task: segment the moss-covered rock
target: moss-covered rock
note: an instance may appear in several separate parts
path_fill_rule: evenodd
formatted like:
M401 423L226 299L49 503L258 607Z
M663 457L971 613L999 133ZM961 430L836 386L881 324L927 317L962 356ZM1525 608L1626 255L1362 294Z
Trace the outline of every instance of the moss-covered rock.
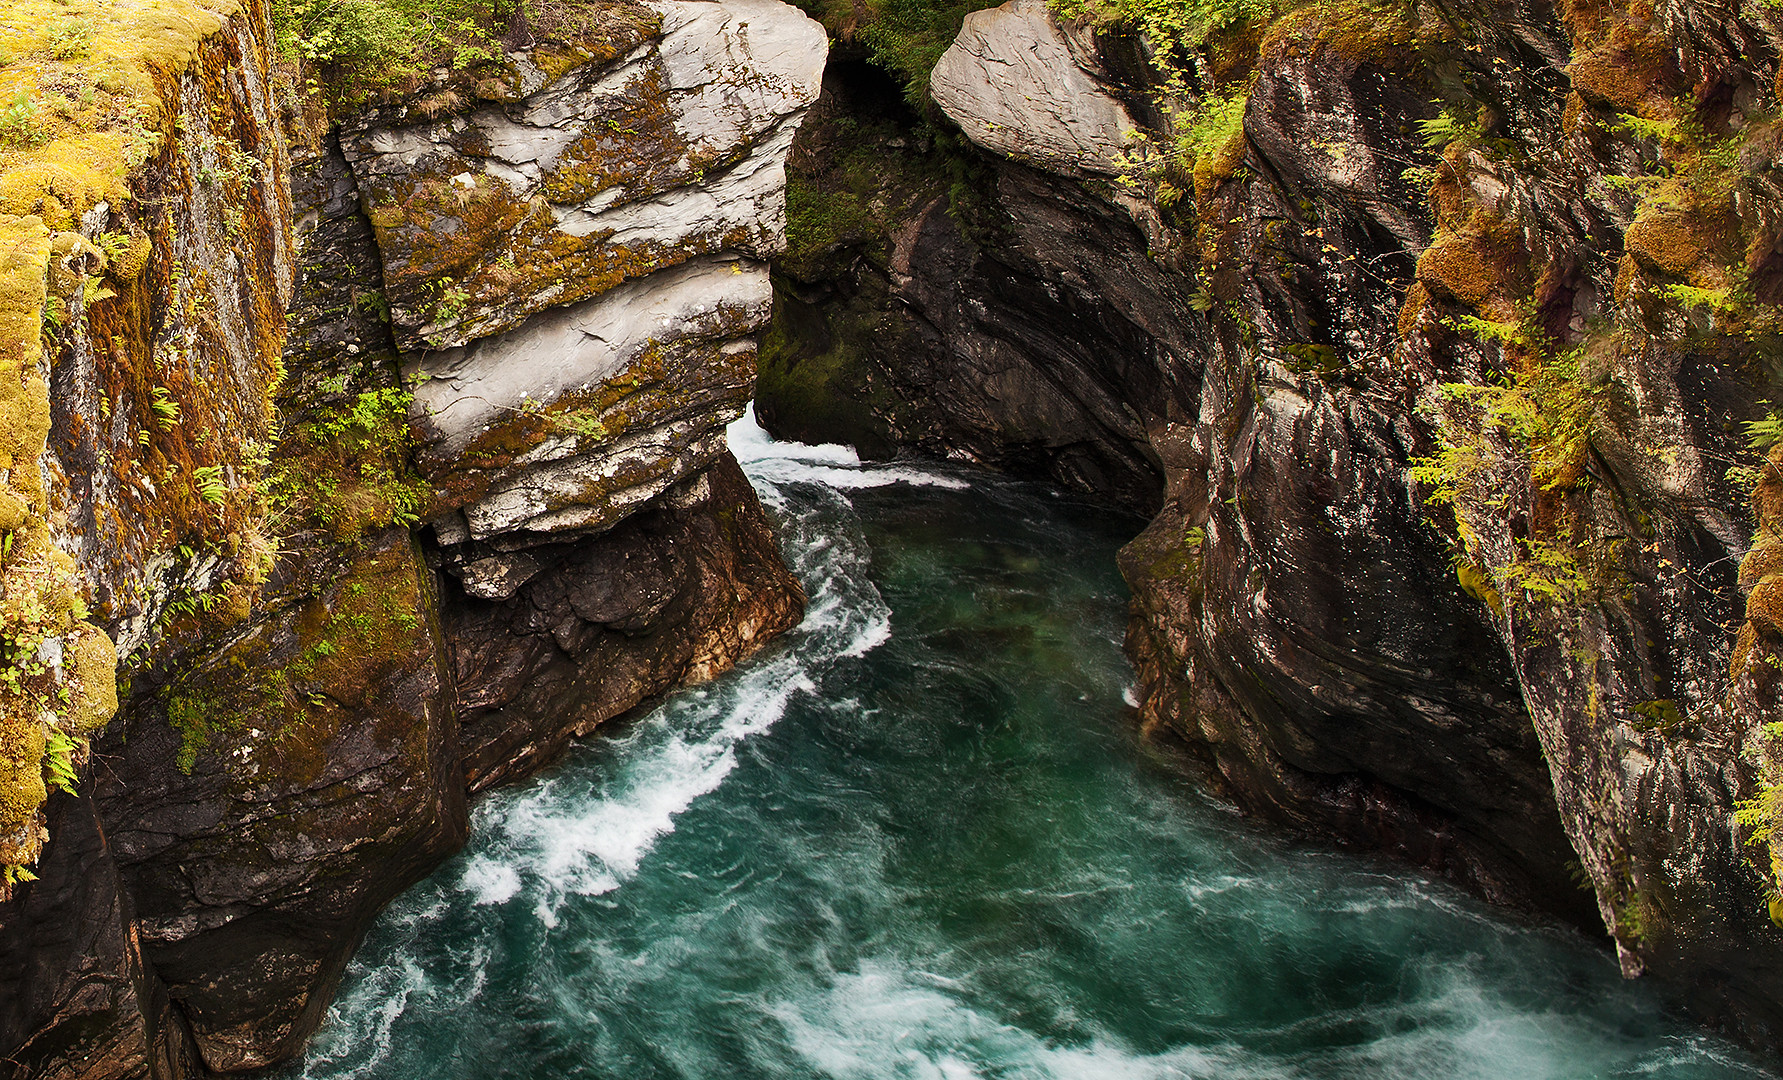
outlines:
M826 45L820 28L793 8L758 0L672 7L638 63L590 63L567 69L510 105L431 120L421 114L371 115L345 132L343 143L382 253L386 294L401 347L440 349L511 329L542 310L596 297L626 281L724 250L765 258L784 245L783 159L803 111L815 97ZM743 42L726 52L716 41Z

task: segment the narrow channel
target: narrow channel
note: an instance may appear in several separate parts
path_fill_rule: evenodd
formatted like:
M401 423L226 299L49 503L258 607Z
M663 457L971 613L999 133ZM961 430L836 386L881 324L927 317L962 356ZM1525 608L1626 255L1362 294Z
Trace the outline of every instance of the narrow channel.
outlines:
M1650 986L1620 981L1608 952L1580 934L1502 912L1393 866L1284 840L1202 794L1174 748L1141 740L1125 700L1132 676L1120 649L1127 599L1112 556L1139 525L1070 495L945 466L862 465L846 450L770 442L748 418L732 429L732 444L780 528L788 558L813 598L805 624L754 661L582 746L546 776L486 799L474 810L470 847L387 910L358 954L323 1031L287 1080L366 1078L806 1078L927 1080L1192 1078L1321 1080L1768 1077L1747 1056L1674 1015Z

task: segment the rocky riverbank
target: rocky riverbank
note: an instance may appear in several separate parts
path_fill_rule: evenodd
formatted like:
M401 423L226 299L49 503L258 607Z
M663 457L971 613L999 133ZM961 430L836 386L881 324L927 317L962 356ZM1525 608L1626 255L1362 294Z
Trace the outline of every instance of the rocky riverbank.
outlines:
M49 384L38 456L14 452L12 477L37 516L8 538L8 575L39 557L90 620L60 627L63 682L88 682L86 637L118 645L118 716L28 718L6 753L79 793L8 795L41 850L9 855L10 899L0 902L0 1049L29 1077L183 1077L257 1069L291 1056L320 1021L348 958L380 907L463 843L467 796L531 774L604 721L730 666L797 621L805 601L722 437L751 394L755 332L770 312L766 260L783 244L783 159L824 65L824 33L792 7L760 0L591 7L586 18L382 104L324 117L294 97L262 5L157 5L179 47L130 58L143 160L120 157L114 189L73 191L45 160L124 123L102 108L4 150L6 228L48 241L19 271L41 283L19 340L47 345L24 369ZM38 76L108 86L107 52L61 49L45 36ZM36 494L18 480L40 466L49 482ZM9 662L36 673L10 637Z

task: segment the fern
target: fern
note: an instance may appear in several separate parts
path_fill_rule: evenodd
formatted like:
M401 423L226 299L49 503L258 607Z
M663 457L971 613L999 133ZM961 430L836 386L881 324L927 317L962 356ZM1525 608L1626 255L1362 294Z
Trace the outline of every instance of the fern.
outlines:
M1666 298L1688 309L1707 308L1713 311L1724 312L1735 310L1740 304L1731 287L1723 287L1714 289L1700 288L1682 284L1671 284L1663 287L1661 291Z
M222 504L229 490L223 479L223 467L219 465L196 468L193 474L201 497L206 501L215 504Z
M78 780L74 759L82 748L82 742L53 728L47 735L44 767L49 785L71 795L77 794L76 787Z
M155 386L152 391L150 406L156 417L157 425L162 432L169 431L179 423L181 416L179 403L173 400L165 387Z
M1748 442L1752 449L1762 451L1767 450L1783 439L1783 418L1773 416L1760 420L1745 423L1745 432Z
M1441 149L1452 143L1477 139L1481 135L1478 127L1446 111L1433 118L1416 122L1425 145L1428 149Z

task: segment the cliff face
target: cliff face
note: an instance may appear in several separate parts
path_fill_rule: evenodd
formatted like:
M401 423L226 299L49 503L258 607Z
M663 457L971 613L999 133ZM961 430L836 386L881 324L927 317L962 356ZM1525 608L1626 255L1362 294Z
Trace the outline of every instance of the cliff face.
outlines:
M804 600L722 435L750 395L755 331L768 317L767 257L781 244L785 149L816 89L825 51L822 29L781 3L729 0L608 6L574 39L538 41L327 131L279 106L264 8L156 8L157 48L124 83L96 38L66 78L118 79L138 106L107 184L72 189L55 141L15 139L0 159L16 243L10 260L27 286L11 348L29 399L9 489L25 508L10 533L4 601L18 605L26 572L49 613L46 632L6 643L29 692L67 707L8 719L4 757L24 780L6 789L21 840L4 852L11 892L0 904L0 1053L29 1076L185 1076L259 1068L293 1055L321 1019L345 964L378 909L463 842L466 796L540 769L574 737L683 683L712 677L797 621ZM288 157L282 119L312 133ZM114 640L122 708L108 699ZM76 789L44 800L44 776ZM67 128L117 123L75 112ZM43 64L62 63L45 31Z
M1119 18L1067 20L1022 0L973 14L928 80L934 102L985 153L923 151L924 126L834 83L793 150L794 232L763 365L760 413L776 429L958 455L1100 492L1157 514L1121 558L1135 601L1128 644L1139 670L1143 715L1202 748L1235 798L1259 812L1408 859L1504 900L1607 925L1628 975L1651 971L1680 985L1704 1016L1771 1047L1783 1039L1775 877L1763 855L1778 803L1767 723L1778 718L1774 601L1777 458L1763 453L1779 371L1777 59L1783 21L1762 5L1712 11L1699 5L1263 5L1246 17L1154 21L1147 5L1110 5ZM888 178L863 178L825 132L861 116L908 161ZM822 192L828 213L799 217L800 189ZM824 408L831 387L855 388L855 406Z

